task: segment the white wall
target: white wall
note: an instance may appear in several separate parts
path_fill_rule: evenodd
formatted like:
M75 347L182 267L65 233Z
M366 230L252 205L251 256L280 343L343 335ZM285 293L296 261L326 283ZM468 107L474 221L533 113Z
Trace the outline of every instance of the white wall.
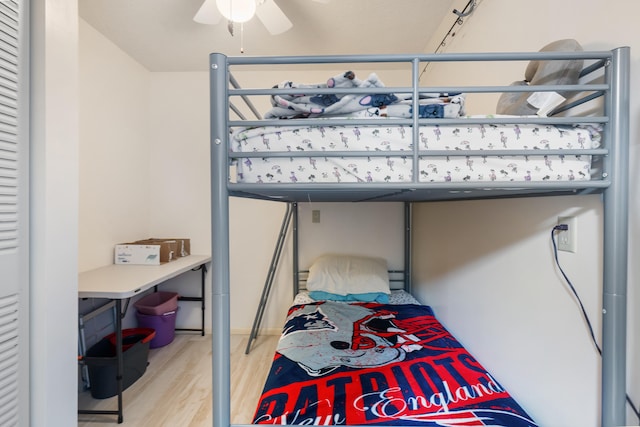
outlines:
M389 268L399 270L404 268L403 248L404 238L404 203L383 203L369 202L367 203L300 203L300 262L303 267L308 267L319 256L325 253L351 254L386 258ZM320 223L312 223L311 214L313 210L320 210Z
M579 200L567 198L548 198L483 202L478 201L416 205L414 220L414 293L421 302L431 305L444 324L474 355L541 425L597 425L599 402L599 360L582 320L580 310L553 263L551 229L556 223L558 215L578 215L579 245L578 254L561 253L559 257L591 316L598 336L600 331L599 314L601 299L598 280L601 276L601 237L585 231L600 228L601 208L596 196L576 196ZM557 394L551 390L564 390Z
M150 141L150 72L144 68L80 18L78 43L79 61L79 148L78 271L81 272L113 263L113 248L115 244L149 237L151 232L149 219L151 211ZM87 322L84 332L88 348L107 334L113 331L112 313L108 312ZM79 300L79 312L84 313L103 304L103 300ZM135 310L129 310L123 324L127 328L135 325Z
M149 218L152 211L151 200L151 153L154 148L150 136L150 72L144 68L84 21L80 20L79 54L80 60L80 147L79 268L80 272L113 263L113 244L147 238L151 230Z
M600 360L593 346L578 306L554 265L550 234L558 216L570 213L578 218L578 253L560 253L560 261L586 307L598 338L601 330L602 214L598 196L423 204L416 207L416 246L414 256L417 267L414 288L418 299L433 306L447 327L485 364L541 425L566 426L594 426L600 423ZM558 38L576 38L586 49L599 50L624 45L632 46L631 105L631 146L630 253L628 304L628 392L637 407L640 402L640 343L636 337L640 327L637 307L640 299L636 286L640 272L634 260L638 250L638 191L633 184L638 173L637 118L640 112L636 94L640 71L636 68L640 54L633 48L640 44L640 35L634 28L640 5L633 1L608 2L604 1L541 1L533 3L519 0L479 1L479 7L447 45L445 52L533 51ZM434 69L422 79L424 83L455 79L506 84L523 79L523 66L483 74L462 68L444 71ZM493 112L496 99L477 102L467 102L470 114ZM628 410L627 425L638 425L638 419Z

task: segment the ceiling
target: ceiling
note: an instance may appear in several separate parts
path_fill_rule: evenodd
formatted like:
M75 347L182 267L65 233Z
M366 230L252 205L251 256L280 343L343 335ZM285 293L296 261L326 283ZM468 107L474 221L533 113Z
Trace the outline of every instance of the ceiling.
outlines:
M293 28L281 35L270 35L256 17L244 24L243 37L237 23L234 36L229 35L225 21L213 26L196 23L192 20L204 0L79 0L79 16L150 71L207 71L209 53L218 52L230 55L241 55L241 46L245 55L288 55L413 53L424 52L431 37L445 19L457 18L452 12L456 0L333 0L323 3L310 0L274 0L293 23Z

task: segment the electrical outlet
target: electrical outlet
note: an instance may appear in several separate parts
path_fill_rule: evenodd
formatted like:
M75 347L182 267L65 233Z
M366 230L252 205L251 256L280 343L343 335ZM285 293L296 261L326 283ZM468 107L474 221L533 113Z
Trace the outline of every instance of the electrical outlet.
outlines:
M320 210L312 210L312 223L320 223Z
M566 230L562 230L558 231L557 238L558 246L558 250L563 251L570 252L574 253L577 252L577 218L574 216L565 216L563 217L558 217L558 224L566 224L569 228Z

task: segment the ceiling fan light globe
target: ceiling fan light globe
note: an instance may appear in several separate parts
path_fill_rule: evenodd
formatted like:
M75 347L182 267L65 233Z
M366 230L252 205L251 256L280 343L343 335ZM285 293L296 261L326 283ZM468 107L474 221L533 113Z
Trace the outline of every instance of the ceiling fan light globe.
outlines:
M216 4L221 14L227 19L237 23L241 23L249 21L256 13L256 0L216 0Z

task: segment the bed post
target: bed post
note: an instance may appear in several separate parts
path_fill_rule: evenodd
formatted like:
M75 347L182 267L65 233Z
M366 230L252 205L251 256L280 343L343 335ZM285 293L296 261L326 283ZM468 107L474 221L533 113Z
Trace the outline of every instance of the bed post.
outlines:
M610 153L605 160L606 168L611 184L605 191L603 197L604 222L603 229L603 294L602 367L602 427L608 427L626 425L625 407L626 399L626 303L627 281L628 231L629 117L629 47L624 47L613 50L612 64L606 70L611 85L610 94L606 97L605 108L611 122L607 126L610 145Z
M229 194L227 186L228 165L227 160L228 134L227 130L228 114L227 104L228 92L228 72L225 55L219 54L210 54L210 82L211 188L211 196L212 290L211 318L212 322L212 399L213 427L226 427L230 425L230 305L229 292L230 286L229 221Z
M300 287L299 253L298 239L299 235L299 221L298 202L292 202L293 212L293 219L292 242L292 259L293 281L293 299L299 293Z
M412 268L411 249L412 245L411 241L412 227L412 202L404 202L404 225L405 229L404 250L404 290L412 295Z

